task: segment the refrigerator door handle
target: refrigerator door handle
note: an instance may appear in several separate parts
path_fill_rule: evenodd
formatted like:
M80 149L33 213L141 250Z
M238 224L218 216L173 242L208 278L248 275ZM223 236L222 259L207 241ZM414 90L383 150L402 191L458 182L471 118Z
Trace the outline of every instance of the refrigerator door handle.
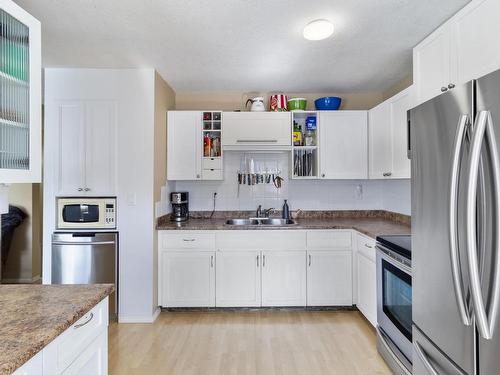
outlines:
M416 340L413 342L415 351L421 360L430 375L439 375L439 373L432 364L428 358L426 354L418 342Z
M468 115L464 114L460 117L456 134L453 153L452 166L450 182L449 221L450 252L454 290L459 311L463 324L467 326L471 326L471 319L465 301L462 278L462 273L460 267L458 244L457 223L458 190L460 159L462 152L462 147L465 139L466 129L470 124Z
M492 298L487 315L482 293L477 251L476 215L477 193L477 184L481 155L481 151L485 135L489 146L492 165L492 173L495 195L496 197L500 196L500 164L491 115L489 111L480 111L477 117L471 144L471 149L469 163L469 173L467 187L466 222L468 264L469 268L471 291L475 315L479 333L486 340L490 340L493 336L493 330L498 311L500 288L500 256L496 255L496 264L494 268L493 289ZM495 198L495 238L494 251L498 252L500 247L500 200Z

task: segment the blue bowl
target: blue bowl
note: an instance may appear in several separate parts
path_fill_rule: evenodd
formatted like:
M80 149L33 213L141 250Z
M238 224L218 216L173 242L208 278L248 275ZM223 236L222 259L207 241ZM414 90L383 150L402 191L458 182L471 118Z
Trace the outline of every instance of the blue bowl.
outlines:
M316 100L315 101L315 108L318 110L337 110L340 108L341 102L341 98L339 97L323 97Z

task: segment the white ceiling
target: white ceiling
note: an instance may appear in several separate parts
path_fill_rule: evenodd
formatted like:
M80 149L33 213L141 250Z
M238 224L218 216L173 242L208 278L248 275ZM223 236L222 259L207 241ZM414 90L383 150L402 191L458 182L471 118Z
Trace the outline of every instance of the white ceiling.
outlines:
M155 67L176 91L231 91L360 92L383 91L411 73L411 48L470 0L170 0L15 0L24 8L41 20L43 33L43 66L92 67ZM316 18L327 18L335 23L334 37L323 41L306 41L301 34L304 25Z

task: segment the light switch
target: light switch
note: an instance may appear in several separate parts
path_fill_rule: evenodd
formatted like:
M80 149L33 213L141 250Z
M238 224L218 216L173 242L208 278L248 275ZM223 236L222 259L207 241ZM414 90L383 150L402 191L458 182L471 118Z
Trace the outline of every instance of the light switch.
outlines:
M136 193L128 193L127 196L127 204L130 206L136 206L137 202L137 198Z

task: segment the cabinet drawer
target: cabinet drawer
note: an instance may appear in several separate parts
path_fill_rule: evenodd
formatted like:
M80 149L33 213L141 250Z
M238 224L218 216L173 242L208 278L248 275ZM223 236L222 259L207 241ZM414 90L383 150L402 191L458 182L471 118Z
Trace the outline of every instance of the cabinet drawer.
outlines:
M160 232L160 236L159 245L161 249L215 249L215 234L211 233L195 233L188 231L181 231L173 233L169 232Z
M223 174L222 170L218 169L203 169L202 174L202 179L205 180L222 180L223 178Z
M202 162L202 168L205 169L222 169L222 162L221 158L204 158Z
M358 234L357 237L357 248L359 253L363 255L367 258L374 262L375 262L376 258L376 252L375 245L376 241L374 239Z
M352 232L349 230L319 230L315 231L307 231L307 249L346 249L351 248L352 242Z
M306 250L306 233L302 231L264 230L231 230L229 231L219 231L216 235L216 246L218 250Z
M43 360L43 373L52 374L59 374L67 368L99 335L107 330L108 324L108 298L106 298L97 305L58 337L44 349Z

